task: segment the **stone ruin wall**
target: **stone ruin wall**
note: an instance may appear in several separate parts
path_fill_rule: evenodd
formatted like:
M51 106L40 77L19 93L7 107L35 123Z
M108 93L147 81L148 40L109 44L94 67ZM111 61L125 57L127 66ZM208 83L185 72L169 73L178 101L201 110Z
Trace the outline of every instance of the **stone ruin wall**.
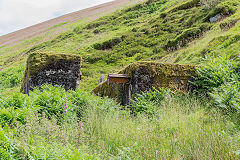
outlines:
M81 74L80 70L81 66L81 57L76 55L59 54L49 53L33 53L29 55L27 62L24 78L22 83L22 87L21 89L24 94L29 94L29 91L33 89L32 88L41 86L42 85L46 83L50 84L55 85L63 86L66 90L75 90L79 84L79 82L81 78Z
M132 96L136 94L144 91L151 90L153 87L158 88L168 88L172 90L184 92L191 90L192 86L190 82L193 80L193 76L196 76L196 67L190 65L168 64L159 63L153 62L142 62L138 63L134 63L126 67L126 68L119 72L119 74L125 74L131 78L129 83L125 84L110 83L107 81L100 84L92 91L97 95L103 97L107 97L115 99L123 105L129 104Z

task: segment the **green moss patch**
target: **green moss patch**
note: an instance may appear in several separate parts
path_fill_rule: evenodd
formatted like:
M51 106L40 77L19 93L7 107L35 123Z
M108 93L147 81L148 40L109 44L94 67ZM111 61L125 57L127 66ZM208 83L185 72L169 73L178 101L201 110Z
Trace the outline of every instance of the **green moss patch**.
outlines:
M81 57L77 55L62 54L58 54L49 52L43 53L44 52L40 52L38 53L31 53L28 58L27 61L25 73L22 83L21 92L22 90L23 92L24 88L28 88L28 91L30 87L36 87L35 84L28 84L30 83L29 80L34 81L36 82L30 82L33 83L40 83L38 82L37 82L39 78L47 78L45 74L41 75L45 77L38 77L41 76L37 74L40 74L38 73L46 69L50 71L53 70L55 74L56 71L54 70L60 70L71 69L70 67L65 65L76 64L77 69L73 69L71 72L74 70L75 73L73 74L80 74ZM44 82L47 83L47 82L48 81ZM55 83L54 81L53 84Z
M28 71L28 75L31 76L33 75L48 65L53 63L53 64L59 61L59 60L72 61L72 62L79 61L79 62L81 61L81 57L77 55L61 54L59 54L48 52L44 53L31 53L27 61L27 67L30 68L32 68Z
M127 66L127 67L117 73L122 74L126 74L127 77L131 78L130 82L126 84L118 84L110 83L107 81L100 84L92 91L97 95L103 97L108 97L113 98L117 100L117 102L121 102L122 98L122 95L126 95L125 92L129 94L129 88L131 88L130 94L133 95L136 93L140 93L146 90L151 90L153 87L158 88L168 88L172 90L179 91L187 91L191 89L191 85L190 82L193 76L196 76L196 67L190 65L168 64L152 62L137 62Z

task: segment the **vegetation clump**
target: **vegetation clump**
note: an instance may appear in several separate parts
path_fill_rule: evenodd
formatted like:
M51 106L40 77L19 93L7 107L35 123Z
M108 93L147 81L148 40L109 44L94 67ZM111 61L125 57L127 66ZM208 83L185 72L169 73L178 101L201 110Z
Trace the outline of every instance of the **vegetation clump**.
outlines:
M195 157L201 158L212 158L217 159L226 158L238 159L239 155L237 153L240 146L237 139L239 132L236 125L229 121L225 121L222 114L219 110L215 109L205 112L205 108L212 107L204 97L200 98L191 95L187 96L175 94L171 94L167 91L150 91L138 96L131 105L122 110L120 106L109 99L102 99L83 92L79 90L66 92L62 87L42 86L42 90L37 89L32 92L28 96L21 93L17 93L4 99L0 98L0 119L1 125L0 130L1 156L7 159L15 159L17 158L26 159L30 157L36 159L40 158L45 159L49 158L58 159L103 159L114 158L118 159L127 157L133 159L152 159L184 157L191 159ZM64 113L64 105L67 99L68 111ZM157 148L160 154L155 154Z
M116 101L123 104L127 103L124 97L126 95L130 95L130 99L137 94L148 90L152 90L154 88L167 88L176 91L180 91L187 92L192 89L189 81L191 81L192 77L196 75L195 70L195 66L188 65L168 64L159 63L153 62L140 62L134 63L129 65L117 73L122 74L127 74L125 75L131 79L127 84L112 84L106 81L98 85L93 91L96 95L103 97L107 97L116 99Z
M97 43L93 45L93 48L99 50L112 49L113 47L121 42L122 42L122 38L114 38L112 39L111 39L100 44L101 43Z
M81 58L80 56L74 55L61 54L47 53L33 53L31 54L30 54L27 61L26 68L24 76L22 83L21 91L22 91L26 94L28 94L30 90L34 87L40 86L45 83L49 83L55 85L62 85L67 89L76 89L77 83L77 82L80 78Z
M240 91L239 88L239 84L240 76L239 78L240 64L239 57L235 58L236 59L231 59L227 56L223 56L225 57L221 57L210 60L207 61L205 67L201 68L198 69L197 73L198 75L193 83L197 92L200 93L205 93L209 96L211 97L212 103L221 109L232 117L234 117L234 121L236 121L236 123L240 124L239 118L240 116L240 107L239 109L240 102L239 95Z
M35 38L14 46L0 46L0 159L190 159L240 159L240 133L239 64L240 39L239 34L240 27L239 0L150 0L123 9L89 22L80 21L63 25L67 31L45 42L46 37L53 37L58 31L50 32L46 35L40 35ZM53 62L61 57L60 53L69 53L82 56L84 62L81 69L83 74L80 88L75 91L67 91L59 86L43 85L30 91L29 96L18 92L25 67L21 65L26 61L28 55L33 55L39 52L47 53L50 51L59 55L52 59L47 56L41 55L36 60L37 64L32 73L38 72L37 67L44 67L41 62ZM125 88L103 82L97 87L100 95L111 95L103 98L92 95L89 92L98 85L98 80L101 74L106 81L106 75L110 73L116 73L119 69L122 74L132 77L137 71L140 82L148 81L147 85L139 86L145 89L156 82L162 82L155 89L138 92L132 97L130 105L122 106L111 99L119 96L119 90ZM192 92L182 93L169 91L166 87L175 88L177 83L182 83L176 76L188 76L190 66L191 75L197 75L192 85L196 88ZM210 18L219 17L214 23L210 23ZM187 66L181 68L184 72L178 73L179 66ZM135 63L121 70L122 66ZM175 66L168 63L179 63ZM150 73L147 76L139 73ZM193 65L200 65L193 69Z

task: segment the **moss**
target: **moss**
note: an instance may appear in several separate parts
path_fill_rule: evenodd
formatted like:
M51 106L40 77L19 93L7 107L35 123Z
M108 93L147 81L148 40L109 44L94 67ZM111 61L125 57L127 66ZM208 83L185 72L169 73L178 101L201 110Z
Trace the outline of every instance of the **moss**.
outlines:
M168 64L154 62L138 62L131 64L126 67L117 73L120 74L126 74L127 77L131 77L133 79L134 75L138 72L142 74L151 75L152 78L153 76L153 84L149 85L158 88L169 88L173 90L186 91L186 87L190 86L189 85L189 81L193 76L197 76L196 73L196 67L191 65ZM102 97L105 97L116 98L117 100L122 99L118 96L120 95L119 91L119 87L122 85L116 84L110 84L110 83L106 81L98 85L93 91L93 93ZM141 72L143 71L148 71L147 73Z
M92 92L96 94L97 96L104 97L112 98L116 99L117 102L119 102L119 91L120 85L116 84L110 84L110 83L106 81L102 83L97 86Z
M47 54L46 52L44 53L38 52L40 53L31 53L28 58L27 62L27 66L32 69L30 70L29 71L29 76L31 76L45 67L50 64L53 63L53 64L59 61L60 60L71 61L75 62L77 61L81 61L81 57L77 55L59 54L48 52Z
M73 62L80 62L81 64L81 57L77 55L62 54L58 54L50 52L46 52L42 53L43 52L38 52L36 53L31 53L28 58L27 61L26 68L23 81L22 84L21 91L23 91L24 85L28 80L29 78L33 76L40 71L46 67L50 64L54 64L61 60Z

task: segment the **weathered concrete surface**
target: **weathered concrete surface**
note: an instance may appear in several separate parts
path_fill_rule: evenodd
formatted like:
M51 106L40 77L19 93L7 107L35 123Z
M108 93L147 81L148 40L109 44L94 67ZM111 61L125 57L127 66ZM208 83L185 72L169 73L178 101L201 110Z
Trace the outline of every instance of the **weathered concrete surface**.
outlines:
M196 76L195 66L187 65L171 64L167 64L152 62L141 62L137 63L134 63L128 66L119 72L119 74L125 74L131 78L130 82L126 84L118 84L110 83L107 81L100 84L92 91L99 96L113 98L123 105L129 104L132 96L138 93L148 90L152 89L153 87L158 88L168 88L172 90L185 92L191 90L191 85L190 81L191 81L193 76Z
M46 83L50 84L63 86L66 90L75 90L79 83L81 76L80 72L81 64L81 57L76 55L59 54L49 53L31 53L28 58L24 77L21 90L23 93L28 94L30 89L31 90L33 87L37 87L42 85Z

